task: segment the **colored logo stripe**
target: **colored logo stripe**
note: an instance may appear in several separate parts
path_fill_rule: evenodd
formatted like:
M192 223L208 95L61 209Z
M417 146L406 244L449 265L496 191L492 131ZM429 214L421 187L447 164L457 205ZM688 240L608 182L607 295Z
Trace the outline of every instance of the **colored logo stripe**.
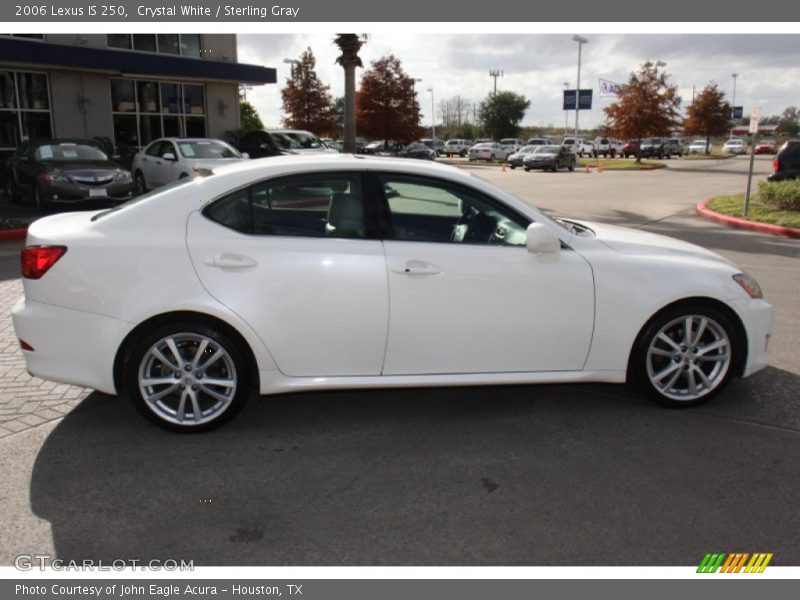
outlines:
M696 572L701 573L715 573L719 570L720 573L738 573L743 571L745 573L763 573L773 556L773 553L707 553L701 562Z

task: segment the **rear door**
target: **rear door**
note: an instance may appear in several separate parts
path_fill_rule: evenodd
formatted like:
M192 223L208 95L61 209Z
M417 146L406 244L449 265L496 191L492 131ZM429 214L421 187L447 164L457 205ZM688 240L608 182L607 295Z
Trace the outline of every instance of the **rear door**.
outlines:
M197 273L208 292L251 326L269 349L281 372L289 376L379 376L386 346L388 315L388 295L385 257L381 240L370 233L365 216L362 179L360 173L322 172L269 180L234 191L190 216L187 226L187 245Z

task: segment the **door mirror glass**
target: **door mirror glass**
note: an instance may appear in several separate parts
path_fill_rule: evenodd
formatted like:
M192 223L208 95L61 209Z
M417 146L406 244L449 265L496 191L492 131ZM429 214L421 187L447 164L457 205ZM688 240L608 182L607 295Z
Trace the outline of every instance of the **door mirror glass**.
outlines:
M560 250L560 239L541 223L534 222L529 225L526 232L527 238L527 248L529 252L536 254L557 254Z
M175 161L177 160L175 154L171 152L167 152L162 155L162 158L165 160L171 161Z

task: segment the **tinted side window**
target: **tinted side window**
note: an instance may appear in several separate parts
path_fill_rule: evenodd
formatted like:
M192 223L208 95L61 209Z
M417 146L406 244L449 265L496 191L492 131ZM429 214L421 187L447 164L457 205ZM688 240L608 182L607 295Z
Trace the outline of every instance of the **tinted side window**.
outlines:
M146 155L151 156L161 156L161 150L162 143L158 141L151 144L145 151Z
M347 174L320 174L262 182L232 193L216 201L206 208L203 214L208 218L222 225L243 233L271 236L329 237L360 238L365 237L365 224L363 198L359 176Z
M380 177L391 216L395 239L405 241L440 242L497 245L525 246L526 241L526 230L529 223L511 210L497 203L476 191L446 182L429 179L387 174Z

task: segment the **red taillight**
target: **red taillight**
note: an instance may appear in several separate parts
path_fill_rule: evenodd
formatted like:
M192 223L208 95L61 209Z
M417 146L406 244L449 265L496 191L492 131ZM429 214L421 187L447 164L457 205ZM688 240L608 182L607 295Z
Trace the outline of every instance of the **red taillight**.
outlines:
M21 349L28 351L34 351L34 349L29 343L24 340L20 338L19 339Z
M776 157L773 161L773 173L777 173L780 169L780 160Z
M61 246L41 245L43 246L28 246L21 251L21 266L22 276L27 279L39 279L67 252L67 247Z

